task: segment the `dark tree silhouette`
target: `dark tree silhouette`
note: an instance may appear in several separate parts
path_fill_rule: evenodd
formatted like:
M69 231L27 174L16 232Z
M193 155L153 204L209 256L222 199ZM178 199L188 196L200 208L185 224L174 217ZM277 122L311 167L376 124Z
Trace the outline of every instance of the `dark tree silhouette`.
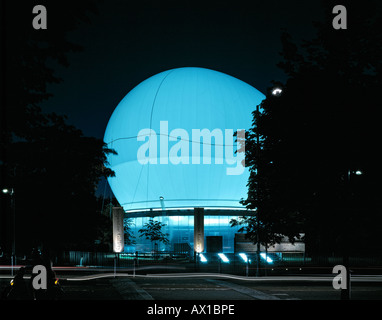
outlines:
M246 137L246 163L250 168L248 198L243 200L243 204L252 209L259 208L259 220L265 225L270 225L275 232L290 235L303 231L306 235L307 250L314 253L360 254L380 251L378 245L378 231L381 226L381 218L377 210L377 200L378 170L376 156L379 143L378 90L381 86L382 43L381 38L381 6L376 1L350 2L347 6L349 26L347 30L335 30L332 26L333 1L323 1L326 14L323 22L317 24L317 37L298 46L294 43L291 36L286 32L282 36L282 61L278 64L288 76L288 80L282 85L283 91L280 96L273 96L270 89L261 105L260 114L254 113L253 127ZM257 134L259 138L260 152L258 152ZM356 170L361 170L363 175L357 175Z
M93 1L61 2L41 1L37 4L46 5L48 13L48 30L35 30L32 26L32 9L36 5L36 1L25 1L21 4L13 1L2 1L2 74L5 81L2 85L1 158L1 187L10 186L15 189L16 207L16 253L28 252L32 246L42 244L46 247L59 248L85 248L92 246L97 235L97 223L102 222L95 195L95 190L100 179L112 175L112 171L105 167L107 154L113 152L101 140L91 137L85 137L81 131L66 123L66 118L51 112L42 112L38 104L52 96L47 90L47 84L61 82L53 68L56 64L68 66L67 53L82 49L79 45L72 43L68 40L68 33L73 30L81 23L88 23L92 14L97 12ZM1 241L9 252L11 223L8 200L2 196Z
M148 222L144 224L143 228L137 231L140 233L140 237L145 237L146 239L151 241L153 247L155 243L161 242L164 244L168 244L169 242L168 238L167 238L169 234L167 233L163 233L161 229L167 225L160 222L161 221L156 221L151 218L150 218Z

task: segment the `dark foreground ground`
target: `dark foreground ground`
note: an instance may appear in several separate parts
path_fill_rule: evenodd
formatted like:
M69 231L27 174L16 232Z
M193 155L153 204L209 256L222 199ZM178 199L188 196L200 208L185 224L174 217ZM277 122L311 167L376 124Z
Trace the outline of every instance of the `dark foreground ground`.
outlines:
M172 279L171 281L163 279L104 279L100 280L92 280L85 283L73 282L64 284L65 293L62 299L97 299L152 300L223 300L227 301L240 300L340 300L340 291L334 289L326 284L308 283L301 283L297 284L291 283L264 283L260 284L246 283L241 281L206 279ZM382 300L382 284L353 284L351 294L351 298L355 300Z
M174 277L147 277L142 275L135 277L115 277L111 273L110 277L101 277L90 280L60 280L63 293L58 301L37 301L29 300L25 306L25 301L6 300L0 301L0 311L14 311L9 314L25 315L26 318L44 313L48 313L50 317L71 318L98 318L106 315L113 318L120 315L125 318L146 319L248 319L265 318L269 316L273 318L283 318L287 315L293 315L301 319L310 319L314 317L328 317L336 319L346 319L345 315L362 312L374 316L380 313L380 300L382 300L382 283L380 278L377 282L352 282L351 301L340 301L341 294L339 290L333 289L331 281L317 281L317 276L303 281L286 280L281 278L269 280L250 281L241 279L231 279L213 276L200 278L195 278L191 276L179 277L179 274ZM8 285L9 279L2 278L0 282L1 291ZM16 300L21 297L13 296Z
M268 277L253 281L248 281L244 279L227 278L213 275L196 278L192 274L183 276L175 275L166 275L162 277L139 276L135 277L129 276L123 276L114 278L112 274L96 276L99 278L89 280L84 276L77 276L70 275L67 279L62 274L60 282L63 290L60 300L164 300L207 300L224 301L247 300L340 300L340 290L334 289L328 276L324 282L320 276L303 277L307 280L302 280L298 277ZM367 278L364 283L360 277L351 283L351 300L382 300L382 280L377 277L375 282ZM9 283L10 279L2 278L0 282L1 293ZM19 299L16 295L13 299Z

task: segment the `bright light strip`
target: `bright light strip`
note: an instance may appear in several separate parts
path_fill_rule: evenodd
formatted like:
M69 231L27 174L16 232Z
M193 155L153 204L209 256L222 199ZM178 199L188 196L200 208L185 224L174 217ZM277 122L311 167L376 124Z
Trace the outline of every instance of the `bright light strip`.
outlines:
M247 263L248 262L248 258L246 254L244 253L239 253L239 255L243 260L243 261Z
M207 260L205 256L201 253L199 254L200 258L200 261L203 262L207 262Z
M274 261L269 257L264 254L266 253L261 253L260 256L269 263L271 263Z
M223 253L219 253L218 255L222 260L223 262L228 263L229 261L229 260Z

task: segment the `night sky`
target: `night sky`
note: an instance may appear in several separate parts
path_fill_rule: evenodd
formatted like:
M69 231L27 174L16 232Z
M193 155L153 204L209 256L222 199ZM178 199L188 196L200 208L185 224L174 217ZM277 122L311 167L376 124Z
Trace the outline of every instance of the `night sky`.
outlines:
M245 81L264 93L273 80L285 81L285 75L276 65L281 59L279 53L281 49L280 36L283 28L289 32L295 40L310 39L314 36L315 32L312 22L322 19L323 10L319 1L274 1L212 1L202 4L196 4L192 1L139 1L139 4L133 4L129 1L113 0L98 3L99 13L92 16L92 24L84 24L69 34L69 39L83 47L83 51L69 54L69 67L53 65L57 75L64 80L59 84L50 85L48 89L54 96L41 105L44 111L49 112L54 111L68 116L68 123L75 125L88 136L94 136L102 139L108 121L113 111L122 98L133 88L147 78L162 71L174 68L190 66L207 68L226 73ZM50 14L47 6L48 19L54 19Z

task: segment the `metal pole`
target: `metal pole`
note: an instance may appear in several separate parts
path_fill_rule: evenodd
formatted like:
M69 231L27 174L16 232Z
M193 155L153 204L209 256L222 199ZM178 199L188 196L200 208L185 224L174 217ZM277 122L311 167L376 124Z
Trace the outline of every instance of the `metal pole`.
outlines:
M116 259L117 254L115 254L114 261L114 279L116 276L116 261L117 257Z
M259 232L259 227L258 216L257 218L257 244L256 261L256 277L259 277L260 261L260 249Z
M351 296L350 279L350 269L349 256L349 252L347 246L348 246L347 242L348 238L347 236L347 232L345 229L345 236L343 236L343 242L344 242L342 251L343 250L344 250L343 255L343 264L346 269L346 289L341 289L341 300L350 300ZM347 173L348 194L350 195L351 194L350 183L351 174L351 170L349 169Z
M259 277L260 259L260 248L259 227L259 209L257 205L256 214L256 227L257 249L256 270L256 277ZM258 127L259 117L259 105L257 105L256 108L256 124L257 128L256 132L257 150L257 175L258 177L259 165L260 148L259 131ZM259 195L260 191L259 184L259 179L257 182L257 201L259 201Z
M196 259L197 271L198 273L200 268L199 267L200 256L200 252L197 252L196 255Z
M16 214L15 207L15 197L14 190L12 187L11 192L11 205L13 225L12 228L13 228L12 249L12 277L13 275L13 269L16 264L16 260L15 239L16 239L15 234L15 230L16 230L15 226L16 222L15 215Z

